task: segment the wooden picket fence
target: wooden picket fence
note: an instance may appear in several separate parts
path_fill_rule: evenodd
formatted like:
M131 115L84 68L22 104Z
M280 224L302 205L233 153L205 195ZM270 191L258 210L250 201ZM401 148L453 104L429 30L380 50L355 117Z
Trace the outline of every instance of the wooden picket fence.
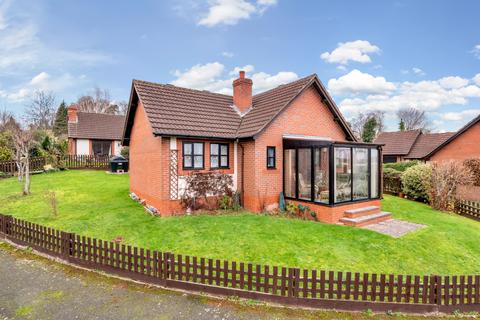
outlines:
M66 168L71 169L105 169L109 168L110 164L110 156L106 155L105 156L83 155L67 155L61 160L63 160ZM15 161L0 161L0 172L12 176L19 172ZM42 171L46 163L46 159L43 157L35 157L30 160L30 172Z
M9 175L14 175L18 172L18 168L16 162L14 161L0 161L0 172ZM31 172L41 171L45 165L47 160L43 157L34 157L30 159L30 165L29 167Z
M374 311L429 312L480 311L480 275L458 276L421 276L321 271L233 262L188 256L166 252L160 252L68 233L0 214L0 236L20 245L28 246L43 253L92 270L100 270L143 282L162 286L225 296L232 296L274 302L288 305L360 311L370 309Z
M66 155L65 158L65 166L70 169L105 169L109 167L110 163L110 156L108 155L99 156L91 155Z
M467 217L480 221L480 202L466 200L456 199L455 201L454 208L454 212Z

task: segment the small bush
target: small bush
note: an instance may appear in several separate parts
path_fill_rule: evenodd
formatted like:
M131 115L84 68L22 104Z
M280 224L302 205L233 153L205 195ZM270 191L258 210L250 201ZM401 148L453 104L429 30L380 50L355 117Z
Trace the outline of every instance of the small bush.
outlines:
M473 185L478 186L480 186L480 158L471 158L473 159L468 159L463 162L464 166L472 173L473 177Z
M419 201L428 202L430 199L429 195L431 188L431 183L432 169L431 165L427 164L418 164L409 168L403 173L401 177L402 181L402 188L407 197Z
M394 163L387 163L382 166L384 166L384 170L389 169L393 169L397 171L403 172L407 169L413 166L417 165L421 163L419 160L411 160L407 161L403 161Z
M128 146L124 146L121 150L121 156L122 156L127 159L129 159L129 148Z
M384 190L387 192L394 194L398 194L402 191L402 187L401 178L402 172L392 168L385 168L383 171Z
M233 184L233 180L231 176L227 174L211 173L194 173L186 177L186 187L182 196L181 201L184 208L189 209L189 208L195 210L200 208L210 210L215 206L218 205L217 200L212 207L212 205L208 198L211 197L218 198L225 195L231 198L233 194L232 188Z

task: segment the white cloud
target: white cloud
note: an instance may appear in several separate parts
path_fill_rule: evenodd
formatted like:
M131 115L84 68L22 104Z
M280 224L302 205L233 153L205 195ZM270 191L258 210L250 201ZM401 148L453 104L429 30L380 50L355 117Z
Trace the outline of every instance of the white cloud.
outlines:
M466 86L469 82L469 80L467 79L462 78L458 76L447 76L449 77L444 77L438 80L439 84L444 88L449 89L455 89L460 88Z
M379 53L380 51L379 47L372 45L369 41L363 40L358 40L350 42L339 43L336 49L331 52L325 52L320 55L322 59L329 63L348 64L349 61L352 61L362 63L370 63L371 61L369 54L375 53Z
M480 109L467 109L457 112L448 112L441 115L441 118L448 121L459 121L470 120L480 114Z
M232 58L234 55L234 53L227 51L225 51L221 53L221 55L228 58Z
M412 67L412 72L417 75L422 76L424 76L426 74L422 69L415 67L413 69Z
M472 52L476 57L480 59L480 44L476 45L473 49Z
M333 94L341 94L348 93L352 94L365 93L383 93L395 90L396 89L395 85L391 82L386 81L385 77L376 77L371 75L367 73L363 73L356 69L347 74L336 79L330 79L328 82L328 86L329 90L331 90Z
M238 76L240 70L241 71L245 71L246 74L253 72L255 68L254 67L253 65L246 65L242 67L236 67L231 71L228 73L231 75Z
M184 71L176 70L173 74L178 78L170 83L174 85L182 87L193 88L201 90L207 90L217 92L221 91L221 89L226 86L218 81L218 77L220 77L225 69L224 65L218 62L214 62L212 63L208 63L203 65L199 64L193 66L189 69Z
M247 65L241 68L237 67L226 74L224 65L218 62L194 65L189 69L182 71L177 70L173 73L177 78L170 83L177 86L209 91L226 94L232 94L232 81L237 78L239 70L244 70L248 72L252 72L256 69L251 65ZM283 71L273 75L263 72L253 73L250 77L253 82L253 90L255 94L298 79L298 75L293 72Z
M410 72L418 76L423 76L427 74L421 69L417 67L414 67L410 69L403 69L402 68L401 73L405 75L410 74Z
M259 0L255 3L244 0L211 0L209 5L208 12L198 23L200 25L211 27L221 24L230 25L235 25L241 20L246 20L250 18L252 14L261 14L270 7L276 4L277 0Z
M479 87L480 85L480 73L476 74L473 78L473 80Z
M86 81L86 77L83 75L76 77L68 73L60 74L62 75L53 76L46 72L41 72L25 83L16 87L3 95L11 102L21 102L29 98L36 90L51 91L55 93L70 88L77 87Z
M367 110L382 110L388 112L394 112L403 107L415 107L419 109L431 112L436 110L443 106L456 105L467 105L470 98L480 98L480 87L475 85L468 85L469 81L459 77L445 77L437 80L413 82L408 81L395 84L396 90L384 90L382 93L377 90L376 94L369 93L368 90L361 90L357 87L367 84L352 83L343 81L344 86L339 85L340 78L329 80L329 86L330 90L340 92L347 97L340 102L341 110L347 113L355 113ZM366 82L368 78L372 81L373 76L369 76L362 75L357 82ZM333 80L332 84L339 86L332 89L330 83Z
M253 82L253 90L257 93L265 91L271 89L280 85L288 83L298 79L298 75L293 72L279 72L275 75L271 75L267 73L263 72L260 72L253 74L251 78Z

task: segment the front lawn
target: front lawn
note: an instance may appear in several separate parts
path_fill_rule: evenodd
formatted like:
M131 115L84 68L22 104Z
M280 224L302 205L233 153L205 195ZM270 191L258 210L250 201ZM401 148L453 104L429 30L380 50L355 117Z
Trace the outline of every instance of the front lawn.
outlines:
M15 178L0 180L0 212L45 225L80 234L108 240L121 236L125 243L158 250L215 258L274 265L365 272L423 274L480 274L480 223L469 219L436 211L423 204L385 195L383 210L392 212L395 217L429 226L397 240L368 230L242 212L235 214L212 216L208 215L161 218L148 216L140 205L132 201L128 195L128 175L110 175L100 171L68 171L55 173L36 175L32 176L32 195L25 197L21 196L21 186ZM48 191L55 191L58 202L58 214L54 217L49 202Z

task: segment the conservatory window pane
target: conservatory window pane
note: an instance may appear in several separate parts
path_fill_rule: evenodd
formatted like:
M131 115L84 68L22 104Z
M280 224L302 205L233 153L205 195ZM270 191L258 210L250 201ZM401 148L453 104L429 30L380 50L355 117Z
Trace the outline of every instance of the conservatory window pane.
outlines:
M371 149L371 178L370 176L371 182L371 198L377 198L379 195L379 154L378 149Z
M327 148L322 148L314 150L314 173L315 185L314 183L315 191L314 193L315 197L315 201L323 203L329 203L329 154Z
M368 153L369 149L365 148L353 148L353 200L368 198Z
M335 191L334 196L335 202L351 201L351 152L350 148L342 148L334 148L335 170L334 189Z
M298 193L299 191L298 197L301 199L311 200L312 196L311 195L311 149L298 149Z
M285 187L285 197L296 198L296 176L295 171L296 173L295 156L295 149L289 149L284 151L284 159L285 169L284 167L285 181L284 183Z

